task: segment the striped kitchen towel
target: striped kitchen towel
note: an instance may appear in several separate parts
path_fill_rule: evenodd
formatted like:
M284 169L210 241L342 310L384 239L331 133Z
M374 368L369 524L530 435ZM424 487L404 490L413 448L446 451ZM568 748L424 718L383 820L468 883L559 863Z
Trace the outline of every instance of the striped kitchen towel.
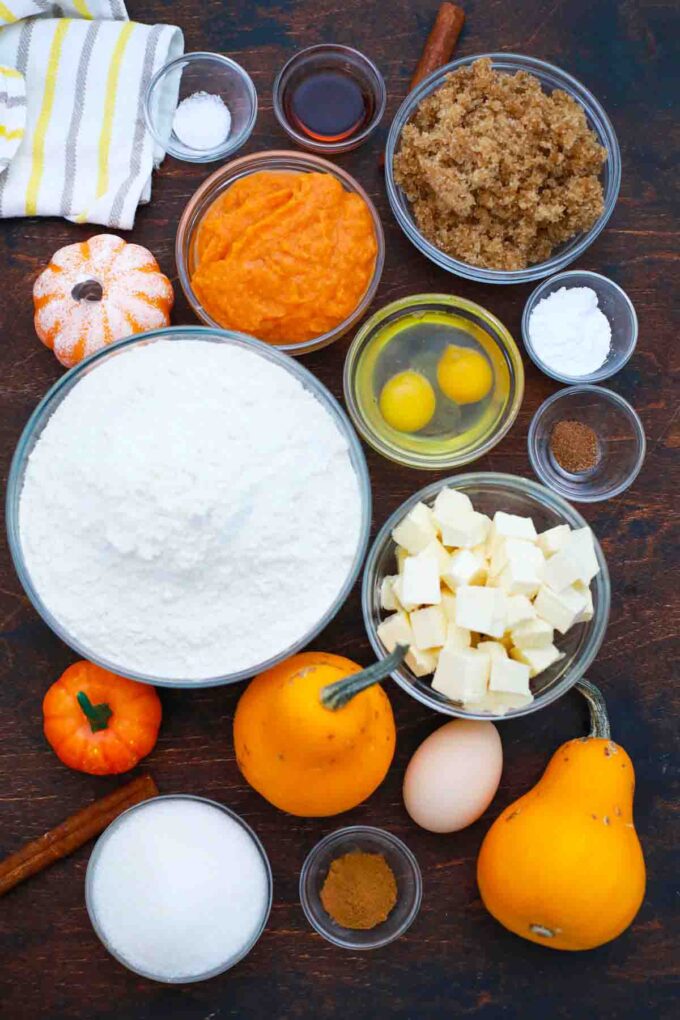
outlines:
M122 229L132 228L137 206L150 200L152 171L166 155L146 129L142 102L148 81L163 64L183 53L183 35L177 27L166 25L146 26L129 21L123 0L62 0L57 5L44 0L0 0L0 65L18 71L26 81L25 131L6 171L0 175L0 217L50 215ZM164 105L173 110L177 101L177 82L173 94L166 97ZM0 124L5 115L0 101Z
M26 115L26 102L25 81L23 75L12 68L0 67L0 174L5 170L14 157L24 135Z

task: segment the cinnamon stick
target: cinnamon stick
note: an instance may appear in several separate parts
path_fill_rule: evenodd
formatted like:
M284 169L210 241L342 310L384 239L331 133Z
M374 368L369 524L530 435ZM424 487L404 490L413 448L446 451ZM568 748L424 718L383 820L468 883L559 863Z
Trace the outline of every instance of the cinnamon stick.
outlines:
M443 2L440 7L435 22L426 42L421 56L410 84L411 91L430 73L449 62L464 24L465 14L461 8L451 2Z
M71 816L59 825L0 862L0 897L21 882L74 852L95 836L99 834L121 813L136 804L158 795L158 789L153 779L147 775L137 778Z

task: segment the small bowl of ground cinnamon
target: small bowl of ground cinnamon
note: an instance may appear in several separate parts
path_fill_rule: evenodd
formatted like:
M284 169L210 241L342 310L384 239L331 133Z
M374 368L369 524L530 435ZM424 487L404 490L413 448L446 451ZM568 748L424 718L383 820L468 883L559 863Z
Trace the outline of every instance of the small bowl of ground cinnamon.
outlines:
M584 385L560 390L542 404L531 422L528 439L528 452L534 470L542 482L571 501L578 502L594 502L613 498L629 487L638 475L644 461L646 446L644 431L639 417L630 404L617 394L600 386Z
M392 210L402 229L419 250L439 266L459 276L487 283L520 283L543 278L572 262L591 244L607 223L618 197L621 173L620 149L609 118L592 94L569 74L545 62L517 54L495 53L457 59L425 79L403 102L390 128L385 157L386 186Z
M307 919L316 931L333 944L350 950L363 950L379 948L397 939L409 928L419 911L422 895L422 876L415 857L404 843L387 831L367 826L353 826L335 831L319 842L305 860L300 877L300 900Z

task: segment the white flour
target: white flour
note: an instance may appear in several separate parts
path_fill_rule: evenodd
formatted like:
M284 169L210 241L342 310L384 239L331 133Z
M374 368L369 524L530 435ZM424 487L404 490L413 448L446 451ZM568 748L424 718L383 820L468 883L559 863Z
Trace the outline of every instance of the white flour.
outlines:
M546 366L560 374L577 377L588 375L598 370L606 361L611 345L611 327L608 319L598 306L598 297L595 291L588 287L561 288L540 300L531 313L529 321L529 333L531 342L537 355Z
M320 619L342 587L358 547L361 514L358 481L350 461L347 443L324 406L291 375L253 351L200 341L160 341L107 360L79 382L51 418L29 459L20 506L20 537L30 576L45 605L74 638L95 654L122 668L164 679L204 679L251 667L285 650Z

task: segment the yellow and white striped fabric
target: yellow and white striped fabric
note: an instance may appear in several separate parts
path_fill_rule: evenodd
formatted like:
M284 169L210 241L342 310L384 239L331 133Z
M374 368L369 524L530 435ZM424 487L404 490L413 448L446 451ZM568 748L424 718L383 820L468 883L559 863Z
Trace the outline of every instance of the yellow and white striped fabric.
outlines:
M138 204L150 200L152 171L165 155L145 127L142 102L148 81L159 67L183 52L183 35L176 26L146 26L129 21L123 0L60 0L58 6L44 0L0 0L0 64L22 74L26 84L25 132L7 169L0 177L0 213L1 217L48 215L124 229L132 228ZM177 93L167 97L168 108L175 109ZM70 16L54 18L55 9Z
M23 75L17 70L7 67L0 67L0 174L4 171L14 157L24 135L26 116L26 100L25 81Z

